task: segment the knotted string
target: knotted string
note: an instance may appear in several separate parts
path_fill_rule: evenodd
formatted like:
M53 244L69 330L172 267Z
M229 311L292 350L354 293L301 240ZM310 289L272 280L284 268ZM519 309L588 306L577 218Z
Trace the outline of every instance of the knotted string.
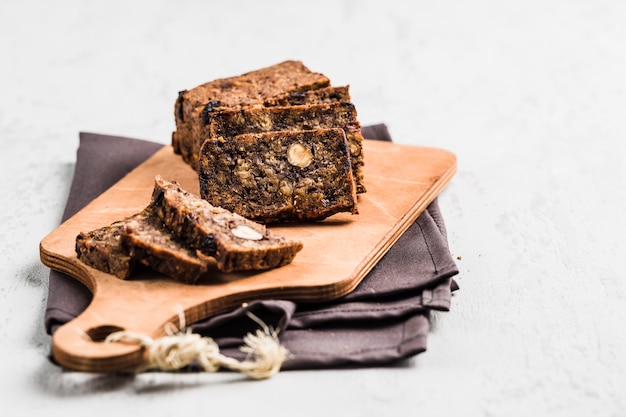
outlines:
M245 313L262 327L254 333L247 333L243 338L244 344L239 348L247 357L242 361L221 354L217 344L212 338L193 333L190 328L185 328L184 313L180 312L179 316L181 325L177 330L171 323L165 328L167 335L157 339L133 331L121 331L112 333L105 338L105 343L121 342L132 343L137 343L146 348L148 353L147 362L138 369L139 372L150 369L156 369L166 371L172 371L181 369L195 361L205 372L215 372L221 368L225 368L242 373L253 379L268 379L279 371L284 361L289 358L290 354L286 348L280 344L277 332L251 313Z

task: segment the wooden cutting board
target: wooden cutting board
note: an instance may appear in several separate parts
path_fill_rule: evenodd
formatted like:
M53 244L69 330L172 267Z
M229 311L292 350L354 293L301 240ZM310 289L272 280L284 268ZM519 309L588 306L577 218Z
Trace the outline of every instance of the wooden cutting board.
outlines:
M367 192L358 196L359 215L337 214L321 222L270 226L272 232L303 241L304 247L291 264L281 268L262 272L222 274L216 271L196 285L185 285L151 272L128 280L122 280L84 265L75 255L75 237L79 232L95 229L140 211L149 203L155 177L158 173L166 179L178 181L184 189L199 194L198 175L167 145L43 239L40 244L40 258L46 266L65 273L84 283L93 294L93 300L83 313L57 330L52 339L53 356L61 365L77 370L96 372L111 372L131 369L143 362L144 350L136 345L100 342L110 333L119 330L131 330L156 338L164 335L167 322L179 325L178 315L182 308L188 324L237 307L246 302L262 298L292 299L304 302L336 299L352 291L388 250L442 190L456 172L456 156L448 151L440 149L402 145L366 139L364 143L365 177Z

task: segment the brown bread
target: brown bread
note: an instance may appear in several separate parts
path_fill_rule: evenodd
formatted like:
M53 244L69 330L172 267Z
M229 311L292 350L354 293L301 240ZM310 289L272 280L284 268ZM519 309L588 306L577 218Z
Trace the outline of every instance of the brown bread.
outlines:
M239 135L226 139L222 137L205 141L201 151L199 172L201 196L212 204L222 207L248 218L264 222L285 221L317 221L340 212L358 213L357 206L356 187L352 173L348 146L344 130L337 128L300 131L274 131Z
M221 208L211 206L208 202L180 188L178 184L166 181L156 176L152 203L141 212L92 231L79 233L76 238L75 248L78 258L87 265L125 279L132 276L139 263L174 279L189 284L195 283L209 270L210 263L215 262L218 269L224 272L267 269L283 266L291 262L303 246L301 242L290 240L272 233L264 226Z
M189 90L184 90L179 93L174 109L176 129L172 136L172 145L176 153L181 154L182 159L196 169L197 164L197 157L201 142L193 136L193 127L202 123L202 113L221 107L233 107L255 105L262 105L265 100L273 97L291 93L297 93L329 86L331 82L325 75L311 71L299 61L290 60L233 77L218 79L205 83Z
M301 242L287 239L272 233L264 226L225 209L212 205L207 201L184 190L175 182L166 181L157 175L151 206L155 213L176 236L180 236L188 247L197 249L206 255L214 257L220 270L225 272L268 269L283 266L291 262L303 246Z
M205 125L199 126L199 130L195 133L196 137L211 138L221 137L227 139L241 134L277 131L299 131L303 130L341 128L345 131L350 153L350 160L358 194L366 191L363 172L364 161L363 156L361 127L358 120L355 106L348 102L316 103L315 104L271 107L250 107L238 109L231 109L212 112L207 115ZM203 168L200 164L199 169L200 176Z
M267 107L276 106L305 105L310 104L326 103L337 102L351 102L351 97L349 91L349 86L344 86L336 87L330 86L326 87L302 92L289 92L266 99L262 104Z
M122 231L126 220L122 220L100 228L87 232L81 232L76 236L75 249L77 256L83 263L101 271L112 274L122 279L130 278L135 268L135 260L131 258L127 251L122 245Z
M161 220L148 209L125 222L122 231L122 244L130 257L154 270L181 282L188 284L194 284L207 272L210 260L206 257L200 256L196 250L186 247L179 238L171 233L165 226Z

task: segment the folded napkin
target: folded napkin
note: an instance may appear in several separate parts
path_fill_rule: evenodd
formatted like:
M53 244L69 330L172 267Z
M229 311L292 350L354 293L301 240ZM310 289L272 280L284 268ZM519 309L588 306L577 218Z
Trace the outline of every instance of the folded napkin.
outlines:
M372 366L389 364L425 351L429 326L429 314L430 310L449 311L452 294L458 287L452 277L459 272L448 248L445 225L436 199L408 229L361 282L354 291L338 300L321 303L298 303L287 300L258 300L228 313L215 316L190 325L194 332L213 338L224 354L239 358L244 334L257 330L258 326L246 313L251 312L268 325L279 330L280 342L291 352L291 358L284 363L282 369L328 368L348 365L359 366ZM63 218L67 219L162 147L162 145L142 140L89 133L81 133L74 176ZM78 281L58 271L51 271L45 321L45 329L51 336L57 328L80 314L91 302L91 293ZM363 137L391 141L385 124L363 127Z

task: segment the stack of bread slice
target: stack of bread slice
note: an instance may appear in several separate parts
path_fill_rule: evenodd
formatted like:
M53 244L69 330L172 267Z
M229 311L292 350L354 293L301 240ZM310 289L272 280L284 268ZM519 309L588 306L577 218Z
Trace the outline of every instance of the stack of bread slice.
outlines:
M140 212L103 227L77 234L75 246L77 256L84 264L126 280L135 275L138 265L144 265L175 280L188 284L195 284L210 270L213 263L220 272L262 270L280 267L289 264L303 247L302 243L273 233L263 225L213 205L180 187L175 181L168 181L157 175L150 204Z
M357 214L357 193L364 193L362 134L355 106L350 102L349 86L332 86L327 76L310 70L299 61L287 61L233 77L217 79L179 93L175 106L176 131L172 134L172 146L185 162L198 171L201 196L213 204L261 222L298 220L305 221L321 220L342 210Z

